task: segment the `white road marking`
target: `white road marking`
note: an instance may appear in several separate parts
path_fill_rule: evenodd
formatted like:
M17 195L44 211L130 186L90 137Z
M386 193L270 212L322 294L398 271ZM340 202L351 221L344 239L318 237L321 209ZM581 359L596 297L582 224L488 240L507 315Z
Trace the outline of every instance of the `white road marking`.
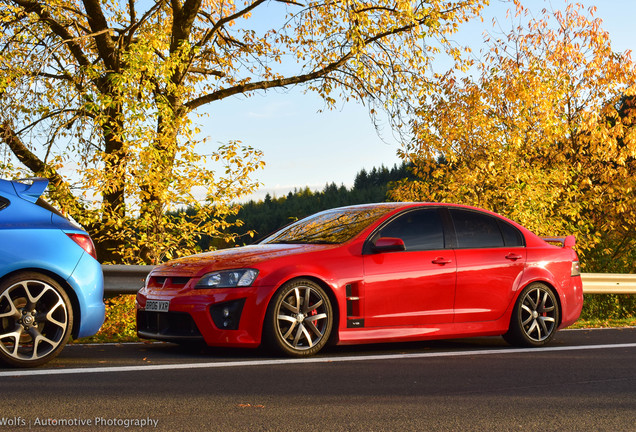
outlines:
M371 361L450 357L474 356L499 354L508 355L524 353L532 353L537 354L553 352L630 348L636 348L636 343L629 343L625 344L612 344L558 347L493 349L452 352L437 352L398 354L391 354L330 357L316 357L296 359L275 359L240 361L212 362L131 366L96 367L53 369L25 369L0 371L0 377L18 377L100 373L143 372L151 371L172 370L216 368L243 367L277 365L329 363Z

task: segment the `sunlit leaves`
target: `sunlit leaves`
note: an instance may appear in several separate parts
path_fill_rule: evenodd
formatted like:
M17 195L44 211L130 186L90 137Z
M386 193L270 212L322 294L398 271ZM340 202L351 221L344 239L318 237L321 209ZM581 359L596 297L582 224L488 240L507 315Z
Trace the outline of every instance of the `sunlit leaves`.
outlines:
M197 109L236 95L250 96L259 91L299 85L322 96L328 108L342 101L357 100L369 105L373 115L383 109L396 126L419 98L426 95L433 87L413 85L428 81L430 56L444 50L460 65L464 65L459 50L447 41L459 24L478 14L485 0L379 1L348 0L300 2L249 0L208 0L201 2L66 0L0 0L0 45L0 117L3 127L18 136L12 149L24 171L60 179L51 188L50 197L91 231L101 256L108 261L153 263L182 254L196 252L196 239L203 235L216 237L229 225L225 218L238 210L232 201L254 190L257 182L250 180L262 163L260 152L235 142L212 146L200 138ZM1 174L12 175L21 168L5 151ZM29 149L33 157L23 158L16 149ZM186 216L175 210L189 208Z
M623 252L602 245L623 244L635 244L636 212L636 155L634 98L628 98L636 87L635 66L629 53L613 53L607 33L602 30L600 21L577 6L571 4L563 11L544 11L540 17L532 18L518 2L516 17L524 22L503 37L487 36L489 51L472 76L460 76L454 73L439 76L436 84L438 91L424 100L412 125L416 140L404 146L402 156L413 163L420 181L403 184L393 192L396 198L463 202L489 208L509 216L542 235L577 234L580 253L599 263L599 254L627 259Z

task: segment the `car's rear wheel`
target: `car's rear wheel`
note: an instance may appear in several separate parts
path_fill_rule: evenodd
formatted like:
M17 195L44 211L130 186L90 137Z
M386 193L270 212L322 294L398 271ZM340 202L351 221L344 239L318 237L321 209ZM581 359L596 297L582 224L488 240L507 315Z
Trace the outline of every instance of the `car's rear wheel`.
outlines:
M542 346L548 343L554 336L558 326L560 314L559 306L556 297L550 288L542 283L532 283L523 290L516 303L511 319L510 328L503 338L508 342L514 345L534 347Z
M309 279L298 279L289 282L281 287L272 298L266 317L264 338L269 347L284 354L301 357L313 355L320 351L328 341L333 325L333 315L331 303L327 294L321 286Z
M59 354L69 338L73 325L73 313L69 299L63 288L53 279L43 274L28 272L11 277L0 284L0 361L12 366L25 367L32 367L41 365L49 361Z

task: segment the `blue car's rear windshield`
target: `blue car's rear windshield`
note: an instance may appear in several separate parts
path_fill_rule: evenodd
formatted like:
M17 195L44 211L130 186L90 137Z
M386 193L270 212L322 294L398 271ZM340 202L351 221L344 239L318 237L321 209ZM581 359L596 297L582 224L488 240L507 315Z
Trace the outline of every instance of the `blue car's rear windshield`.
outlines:
M42 198L38 198L37 202L36 200L36 205L49 211L61 217L66 219L66 216L65 216L58 210Z
M346 242L354 237L393 208L388 206L380 206L376 207L358 207L334 209L315 214L282 229L263 240L261 244L271 243L288 244L338 244Z

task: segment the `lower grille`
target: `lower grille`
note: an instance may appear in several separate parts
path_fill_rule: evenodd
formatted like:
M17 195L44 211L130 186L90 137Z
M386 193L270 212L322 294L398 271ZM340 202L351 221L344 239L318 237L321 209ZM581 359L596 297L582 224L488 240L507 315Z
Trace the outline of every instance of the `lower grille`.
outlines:
M181 312L153 312L137 310L137 329L140 337L162 340L204 340L200 332L192 318L189 314Z
M210 307L210 314L216 327L223 330L236 330L239 328L239 324L244 304L246 299L240 299L238 300L230 301L214 305Z

